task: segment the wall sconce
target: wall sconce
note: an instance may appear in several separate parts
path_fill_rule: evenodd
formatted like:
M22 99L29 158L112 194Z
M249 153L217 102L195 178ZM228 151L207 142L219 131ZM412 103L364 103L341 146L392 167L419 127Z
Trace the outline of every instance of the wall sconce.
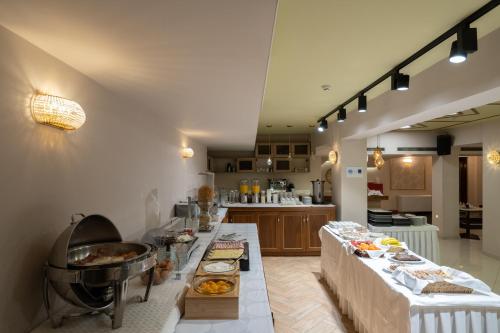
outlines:
M33 98L31 104L31 113L35 121L42 124L48 125L66 130L75 130L81 127L86 122L86 116L84 111L79 104L71 100L56 96L38 93Z
M338 154L335 150L331 150L329 153L329 160L332 165L335 165L337 163L338 159Z
M404 166L409 167L411 166L413 162L413 158L410 156L406 156L404 157L403 157L402 161Z
M487 154L487 158L488 162L492 165L500 165L500 153L496 150L492 150Z
M194 152L192 148L188 147L182 149L181 154L182 158L186 159L188 158L192 158L194 156Z

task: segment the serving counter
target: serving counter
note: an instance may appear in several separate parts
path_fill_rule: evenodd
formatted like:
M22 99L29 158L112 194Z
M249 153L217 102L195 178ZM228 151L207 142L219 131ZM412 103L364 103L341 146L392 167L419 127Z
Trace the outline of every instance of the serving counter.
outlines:
M500 329L500 297L492 292L484 295L476 294L426 294L416 295L409 289L392 278L392 275L384 270L390 263L387 259L383 258L374 259L362 258L347 252L343 245L345 241L335 234L329 226L325 226L320 230L322 241L321 266L322 276L332 290L338 297L341 310L352 319L357 330L362 333L366 332L375 333L395 332L402 333L450 333L454 332L473 333L498 333Z
M198 246L193 252L189 261L185 268L161 285L153 286L149 300L143 303L134 302L135 296L144 295L145 286L141 284L140 278L136 278L130 281L128 293L128 304L125 311L122 328L113 330L111 326L111 319L104 314L64 320L62 327L54 329L48 320L35 329L33 333L99 333L103 332L134 333L213 332L228 332L231 327L231 333L248 332L244 328L251 324L256 330L263 333L274 332L260 254L256 227L252 224L231 225L220 223L226 215L227 209L221 208L219 212L218 221L214 223L214 230L210 233L200 233L196 235L200 238L194 246ZM240 234L249 241L251 268L249 272L241 272L240 301L240 320L212 321L187 321L181 320L183 305L183 296L207 247L216 236L234 232Z
M321 251L321 242L319 238L318 233L322 226L335 219L335 205L330 204L312 205L289 205L266 203L268 204L244 204L234 203L225 205L228 210L228 221L231 223L253 223L257 224L262 255L282 256L289 255L297 256L312 255L319 255Z

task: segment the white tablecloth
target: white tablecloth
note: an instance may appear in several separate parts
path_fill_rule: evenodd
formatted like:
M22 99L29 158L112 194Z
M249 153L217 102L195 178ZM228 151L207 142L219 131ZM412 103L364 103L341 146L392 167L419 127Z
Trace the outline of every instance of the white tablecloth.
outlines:
M349 255L342 246L342 240L334 234L328 226L324 226L320 231L322 241L321 262L322 276L333 291L337 294L342 312L350 317L354 322L356 328L359 332L382 333L392 332L403 333L483 333L498 333L500 329L500 298L497 294L483 295L448 295L444 294L414 295L409 289L392 279L392 275L382 270L391 263L385 258L378 259L360 258L355 255Z
M394 237L406 243L409 249L427 259L436 263L440 263L440 256L438 234L439 228L436 226L428 224L421 226L375 226L368 224L368 229L373 232L378 232L383 233L391 237Z

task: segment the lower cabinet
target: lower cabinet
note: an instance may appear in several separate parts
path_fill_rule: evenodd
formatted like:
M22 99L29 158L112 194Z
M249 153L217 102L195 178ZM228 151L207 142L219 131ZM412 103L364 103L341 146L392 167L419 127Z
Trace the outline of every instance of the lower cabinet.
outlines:
M282 227L283 243L282 252L304 252L306 248L306 235L305 216L304 212L290 212L286 213L282 213L281 217L283 222Z
M261 252L276 252L280 251L281 247L280 235L281 229L281 223L279 215L275 213L257 213L257 225Z
M335 219L335 207L322 207L288 208L284 207L276 208L243 208L229 208L228 215L228 219L230 223L257 223L261 253L265 255L319 255L321 248L321 242L319 238L319 231L322 226Z

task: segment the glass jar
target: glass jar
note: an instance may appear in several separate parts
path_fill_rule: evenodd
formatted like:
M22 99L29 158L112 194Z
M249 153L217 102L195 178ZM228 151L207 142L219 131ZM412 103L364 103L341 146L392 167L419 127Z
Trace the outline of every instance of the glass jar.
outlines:
M260 181L257 179L253 179L252 182L252 192L253 194L257 194L257 196L260 192Z
M240 194L247 194L249 190L249 181L247 179L243 179L241 180L240 181Z

